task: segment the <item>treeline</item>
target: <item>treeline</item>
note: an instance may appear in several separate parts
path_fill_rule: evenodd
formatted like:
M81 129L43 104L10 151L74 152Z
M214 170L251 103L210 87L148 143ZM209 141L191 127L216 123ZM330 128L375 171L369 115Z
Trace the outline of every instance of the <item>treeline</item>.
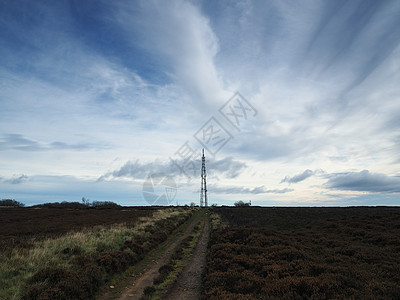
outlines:
M97 209L106 208L117 208L121 206L114 202L110 201L95 201L97 200L91 202L85 199L82 203L78 202L66 202L68 201L50 203L38 204L31 207L36 208L63 208L76 209L99 208ZM22 203L13 199L4 199L0 201L0 207L25 207L25 204Z
M32 207L43 208L71 208L75 209L96 208L116 208L121 207L121 206L111 201L93 201L90 203L70 202L65 201L61 202L47 203L35 205Z
M0 206L3 207L22 207L26 206L22 203L13 199L4 199L0 200Z

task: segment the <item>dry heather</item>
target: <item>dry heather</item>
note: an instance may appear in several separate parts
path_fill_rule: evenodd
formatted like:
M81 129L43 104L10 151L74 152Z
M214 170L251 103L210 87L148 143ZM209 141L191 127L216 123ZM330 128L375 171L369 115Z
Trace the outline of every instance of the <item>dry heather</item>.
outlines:
M203 294L203 299L400 299L400 277L398 271L400 267L400 208L361 208L227 208L217 209L222 218L230 223L229 228L215 230L212 234L209 247Z
M192 210L181 208L169 208L155 211L151 217L140 217L134 222L104 226L97 226L90 228L85 228L77 232L71 232L55 238L43 239L33 242L29 248L20 247L13 250L1 251L0 256L0 299L62 299L89 299L95 294L99 287L103 285L116 273L124 271L126 268L140 260L146 252L165 240L172 231L185 221L192 214Z

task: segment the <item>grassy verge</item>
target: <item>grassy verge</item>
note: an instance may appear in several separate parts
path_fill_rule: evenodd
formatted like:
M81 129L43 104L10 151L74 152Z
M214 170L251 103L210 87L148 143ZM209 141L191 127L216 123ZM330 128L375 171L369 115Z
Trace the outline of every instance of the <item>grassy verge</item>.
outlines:
M36 242L31 249L16 249L10 252L0 254L0 299L90 299L100 287L110 279L112 275L123 271L131 265L143 258L144 253L154 248L167 239L168 235L178 226L185 222L194 211L178 207L156 211L151 218L143 218L132 226L128 224L120 224L109 226L100 226L66 234L58 238L49 239Z
M183 240L181 242L176 248L174 252L171 257L170 261L159 269L159 274L154 280L153 286L146 288L142 297L142 300L157 300L162 298L162 295L166 293L171 286L175 283L182 271L193 252L195 248L203 230L204 226L204 218L202 221L194 227L193 233Z

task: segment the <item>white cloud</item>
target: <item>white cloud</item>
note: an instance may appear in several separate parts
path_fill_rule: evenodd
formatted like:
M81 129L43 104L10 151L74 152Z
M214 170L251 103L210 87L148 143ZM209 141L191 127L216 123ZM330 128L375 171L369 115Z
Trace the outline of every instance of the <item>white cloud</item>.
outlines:
M186 1L176 0L167 2L157 1L148 1L142 2L138 5L123 4L117 16L122 28L126 32L132 43L136 43L135 38L139 38L142 47L164 61L164 72L168 72L174 82L185 89L191 101L199 110L206 106L206 110L215 108L214 101L219 106L232 92L226 93L214 62L215 57L219 50L218 39L210 26L208 18L194 5Z
M120 178L143 179L150 174L159 173L167 174L170 176L177 176L186 177L177 166L184 165L188 161L182 159L173 164L172 160L166 161L162 161L158 159L154 160L155 161L142 162L138 160L132 161L128 161L122 166L113 171L108 171L98 179L99 181L116 179ZM212 159L207 162L207 167L211 172L213 176L227 178L234 178L239 176L240 172L244 171L247 167L245 163L235 160L231 156L223 159ZM197 160L193 160L197 175L200 176L201 162L198 158ZM189 176L193 176L193 173L189 173Z
M258 111L257 117L249 121L245 130L239 133L224 123L235 136L218 154L216 160L207 161L211 184L217 182L226 191L252 193L261 199L268 192L281 201L292 201L293 195L305 203L323 195L321 176L315 176L315 170L323 169L332 174L349 171L348 175L332 177L324 187L343 189L343 178L375 181L388 188L400 163L399 115L400 47L399 19L400 3L393 1L338 4L318 1L305 1L301 3L242 1L231 3L194 2L175 0L169 2L158 1L120 2L98 1L96 10L89 4L74 2L69 9L62 3L27 2L21 7L11 1L6 4L0 13L2 42L0 48L0 149L3 160L0 171L4 178L19 180L12 174L29 174L29 179L12 187L34 188L34 174L57 175L70 175L86 182L104 176L104 186L125 179L135 185L150 171L177 172L172 170L168 160L185 141L193 141L193 135L237 89ZM297 183L295 194L279 188L279 181ZM347 188L342 197L353 196L359 190ZM86 17L91 11L90 26ZM369 169L368 175L359 171ZM195 190L194 185L186 188Z
M209 193L218 194L281 194L288 193L293 191L295 190L287 188L281 189L268 189L264 186L260 186L251 188L247 187L239 186L225 186L213 185L209 185L208 188Z

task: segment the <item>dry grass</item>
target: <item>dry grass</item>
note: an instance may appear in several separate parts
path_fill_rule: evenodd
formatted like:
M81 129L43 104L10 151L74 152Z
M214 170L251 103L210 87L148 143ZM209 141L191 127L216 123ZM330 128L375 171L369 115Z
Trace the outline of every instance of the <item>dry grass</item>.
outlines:
M189 211L179 208L160 209L154 213L152 217L141 217L139 221L131 225L125 223L106 226L98 226L91 228L86 228L77 232L71 232L57 238L51 238L34 242L33 246L29 249L16 249L10 252L0 253L0 299L20 299L24 287L32 276L41 270L48 268L54 268L71 269L71 260L77 255L88 257L93 257L97 254L106 251L114 251L119 249L123 245L125 241L132 240L132 236L138 239L146 240L150 235L147 229L157 223L158 221L181 216L188 214Z
M225 228L228 226L226 222L224 222L219 214L214 211L212 211L210 215L210 227L212 231L218 229Z

